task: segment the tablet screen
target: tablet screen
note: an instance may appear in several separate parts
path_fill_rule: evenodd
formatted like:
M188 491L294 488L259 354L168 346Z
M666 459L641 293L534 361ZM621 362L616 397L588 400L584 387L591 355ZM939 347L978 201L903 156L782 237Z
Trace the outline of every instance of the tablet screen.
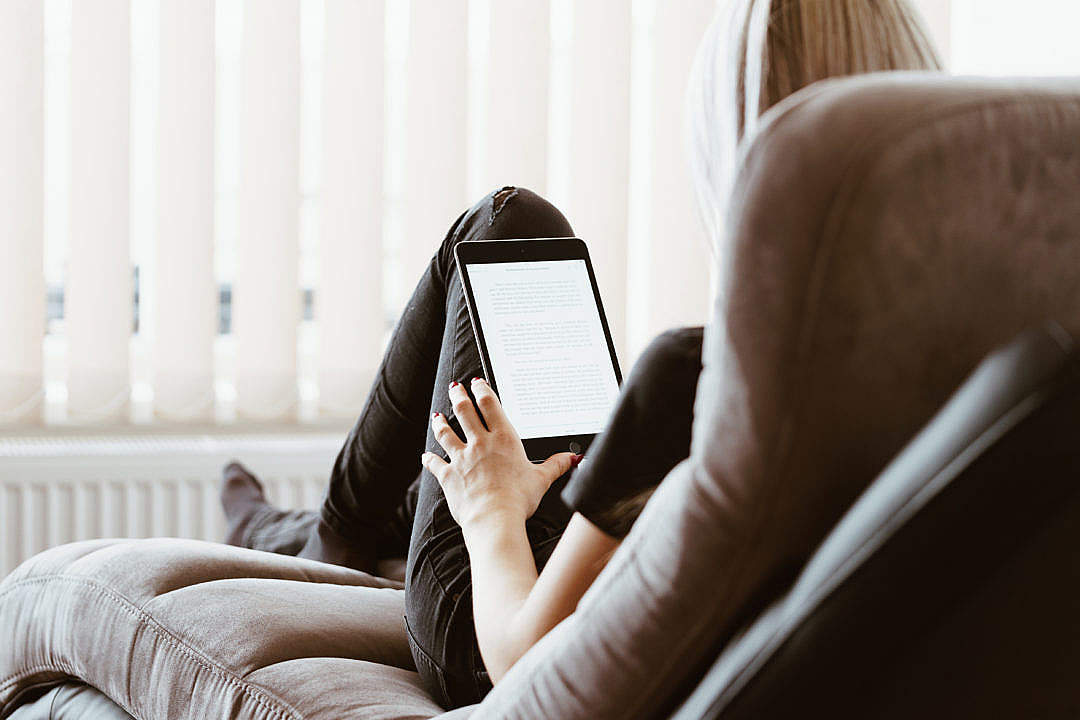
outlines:
M477 314L483 331L499 396L508 416L522 439L598 433L602 429L618 396L619 386L584 259L467 264Z

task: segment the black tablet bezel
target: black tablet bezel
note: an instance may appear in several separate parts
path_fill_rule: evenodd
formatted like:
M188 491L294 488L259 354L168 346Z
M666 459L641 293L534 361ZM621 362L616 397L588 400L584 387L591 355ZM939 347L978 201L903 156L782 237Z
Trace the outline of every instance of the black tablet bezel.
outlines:
M477 311L467 265L515 262L532 262L558 260L584 260L617 382L621 386L622 376L611 334L586 244L580 238L545 238L479 241L461 241L455 247L455 256L474 333L486 378L494 390L498 392L486 341ZM534 461L542 461L554 454L567 451L583 453L595 438L594 434L534 438L523 440L528 457Z

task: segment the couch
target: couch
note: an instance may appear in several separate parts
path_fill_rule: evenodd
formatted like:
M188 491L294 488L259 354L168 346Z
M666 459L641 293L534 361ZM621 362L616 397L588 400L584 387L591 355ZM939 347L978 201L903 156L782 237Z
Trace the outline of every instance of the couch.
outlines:
M995 605L992 598L1026 591L990 567L953 591L949 601L918 606L922 622L898 623L881 596L907 597L943 569L928 562L925 577L902 531L941 507L917 488L937 487L925 469L949 447L970 458L982 450L979 416L972 426L942 407L984 357L1034 327L988 367L1012 367L991 389L1002 405L1030 375L1065 383L1073 356L1069 337L1080 337L1080 80L954 79L935 74L889 74L817 83L773 109L743 157L724 239L714 319L706 334L690 458L675 467L579 607L521 660L479 706L444 713L423 691L400 640L401 588L395 581L288 557L184 540L92 541L55 548L27 561L0 584L0 714L79 711L58 696L111 697L118 718L486 718L777 717L833 708L832 717L967 714L993 699L1028 716L1067 717L1076 692L1020 666L1028 655L1010 656L1023 608L1055 608L1046 618L1063 618L1046 567L1034 587L1040 592L1029 604ZM848 676L865 684L896 626L923 629L924 648L951 648L946 668L912 651L882 666L911 673L885 675L863 691L842 682ZM949 516L951 531L918 552L944 555L985 508L976 501ZM1001 556L1029 544L1043 524L1027 521ZM1078 634L1062 632L1056 658L1077 660ZM1025 491L1020 462L995 478L1000 519L1001 484L1011 478ZM861 537L885 537L869 560L852 552ZM926 694L887 685L893 676L933 684ZM984 463L959 474L957 488L977 488ZM1056 548L1076 536L1063 529L1037 547ZM985 688L985 680L1019 678L1011 687ZM1056 484L1061 507L1072 508L1066 485ZM859 570L830 572L858 556ZM839 701L876 697L880 707ZM965 663L968 648L991 659ZM918 495L924 503L906 507L898 498ZM973 591L997 581L999 594Z

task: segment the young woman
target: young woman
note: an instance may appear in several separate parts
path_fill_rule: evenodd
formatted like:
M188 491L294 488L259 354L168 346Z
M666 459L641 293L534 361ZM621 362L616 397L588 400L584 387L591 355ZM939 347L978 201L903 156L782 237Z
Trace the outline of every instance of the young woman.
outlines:
M453 223L397 324L365 406L334 465L320 513L286 513L267 505L256 479L235 463L227 467L223 496L233 544L295 554L373 572L377 559L406 554L405 629L416 666L436 700L449 707L478 701L532 645L573 610L633 522L645 500L672 467L689 455L693 402L700 368L702 328L669 331L652 343L629 374L609 424L590 450L587 462L566 452L533 465L489 385L484 381L452 250L462 240L571 236L572 229L559 210L526 189L505 188L489 195ZM700 53L695 82L695 162L707 221L715 235L731 179L737 145L752 133L761 114L793 92L823 78L875 71L941 68L937 55L908 0L739 0L712 26Z

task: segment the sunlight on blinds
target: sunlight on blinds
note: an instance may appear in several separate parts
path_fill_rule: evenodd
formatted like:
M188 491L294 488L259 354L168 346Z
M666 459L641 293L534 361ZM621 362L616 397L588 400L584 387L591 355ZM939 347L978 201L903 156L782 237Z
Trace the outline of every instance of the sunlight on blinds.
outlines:
M65 308L69 354L67 385L69 418L84 422L124 421L129 407L129 343L133 327L132 298L134 287L129 248L129 221L130 5L123 0L95 0L71 4L70 108L73 121L70 126L70 230L67 261Z
M155 414L161 419L213 421L214 379L213 347L217 304L214 276L214 3L207 0L159 0L159 79L156 156L156 219L153 260L139 263L148 270L141 276L149 279L144 290L154 371L153 386Z
M384 143L385 7L378 3L356 3L349 0L330 0L325 4L324 35L323 107L321 149L322 161L320 271L316 294L316 316L320 324L319 385L320 408L325 415L351 417L361 407L374 373L384 331L382 262L383 243ZM358 240L358 229L363 229L364 242Z
M300 7L298 0L248 0L243 7L243 34L240 157L239 207L233 311L237 372L236 387L238 416L257 420L284 420L297 417L297 335L300 313L298 266L299 197Z
M294 422L354 416L358 412L390 326L453 218L482 195L501 183L527 185L549 194L590 243L615 336L627 367L648 340L669 325L705 320L705 271L687 280L678 259L703 253L683 166L682 95L687 67L716 0L696 0L675 14L657 0L0 0L0 38L10 38L0 79L17 111L0 117L0 128L14 127L24 142L0 150L0 206L9 249L0 296L22 311L0 319L13 343L0 350L0 423L30 424L43 415L45 424ZM662 291L677 276L685 293Z
M0 334L5 340L0 346L0 421L33 421L39 418L42 404L42 337L44 333L45 297L43 246L40 240L43 227L43 58L44 40L42 7L36 2L21 1L0 5L0 90L4 97L14 98L12 112L0 113L0 166L14 170L0 174L0 246L5 260L0 264L0 308L22 308L22 312L0 312Z

